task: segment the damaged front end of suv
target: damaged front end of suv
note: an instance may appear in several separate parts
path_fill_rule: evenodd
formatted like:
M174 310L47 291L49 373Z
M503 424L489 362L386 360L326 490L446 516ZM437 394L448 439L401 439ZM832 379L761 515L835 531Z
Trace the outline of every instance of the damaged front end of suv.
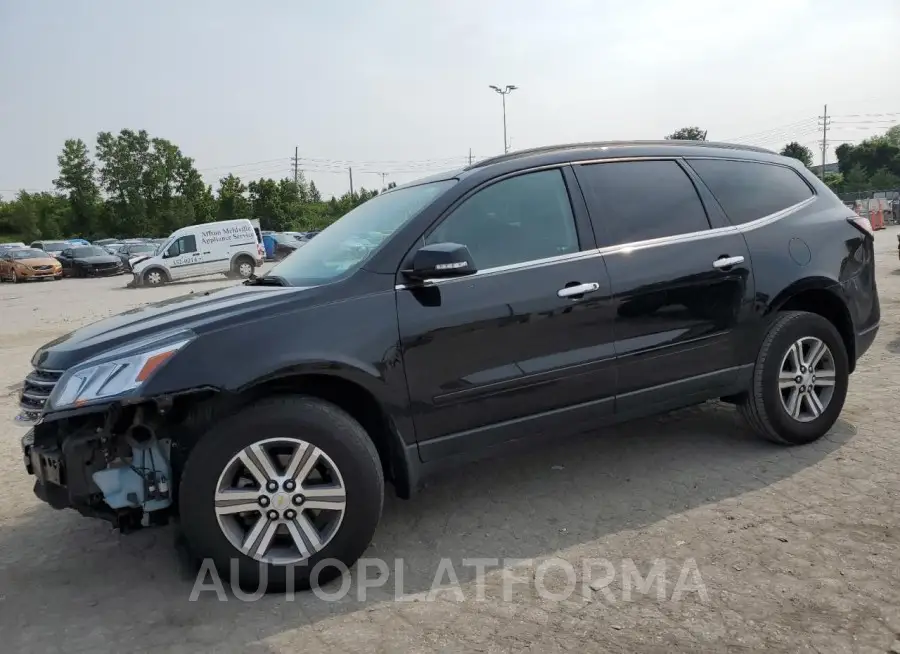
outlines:
M33 370L24 381L17 422L34 425L21 440L26 470L35 477L34 493L55 509L73 508L85 516L106 519L125 533L141 526L166 524L175 509L174 471L180 464L179 442L171 436L176 430L183 441L185 418L204 390L148 396L144 392L153 376L196 337L189 329L146 338L88 359L64 371L54 369L45 349L37 352L32 360Z

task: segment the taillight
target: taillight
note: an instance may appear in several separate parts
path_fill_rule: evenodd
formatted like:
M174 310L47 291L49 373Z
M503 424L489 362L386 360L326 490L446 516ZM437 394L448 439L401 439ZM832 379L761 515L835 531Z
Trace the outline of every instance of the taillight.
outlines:
M850 223L865 234L874 238L874 230L868 217L858 216L847 219Z

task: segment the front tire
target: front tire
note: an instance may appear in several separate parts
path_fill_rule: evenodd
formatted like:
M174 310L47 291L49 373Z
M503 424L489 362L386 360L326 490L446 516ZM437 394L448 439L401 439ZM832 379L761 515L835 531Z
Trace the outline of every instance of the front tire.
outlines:
M166 283L167 277L163 271L153 268L155 269L146 270L142 276L142 281L145 286L152 286L150 287L160 286Z
M841 337L834 325L821 316L808 312L791 311L777 314L765 338L756 362L751 389L738 407L741 414L752 428L763 437L780 444L795 445L811 443L825 435L841 414L849 384L849 366L847 350Z
M234 276L241 279L249 279L253 274L255 267L254 262L249 257L243 256L235 260L233 271Z
M383 509L384 481L379 455L367 433L355 419L333 404L307 396L287 396L264 399L213 425L191 451L182 475L179 492L181 524L189 548L197 559L212 559L220 575L250 591L281 592L291 587L301 591L339 576L343 569L328 562L336 561L348 568L361 556L372 539ZM234 565L239 579L231 578Z
M20 280L14 268L11 273L11 281L14 285L15 284L20 282Z

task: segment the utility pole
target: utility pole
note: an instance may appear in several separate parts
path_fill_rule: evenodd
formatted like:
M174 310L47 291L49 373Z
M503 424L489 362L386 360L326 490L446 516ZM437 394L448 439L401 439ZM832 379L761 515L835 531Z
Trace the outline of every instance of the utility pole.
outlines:
M299 167L298 146L295 146L295 154L292 160L293 162L294 181L295 185L299 187Z
M503 128L504 154L509 152L509 143L507 137L506 110L506 95L517 89L518 87L514 85L508 85L503 89L494 85L490 85L489 87L502 96L503 116Z
M352 167L348 167L349 174L350 192L351 196L353 195L354 191L353 186L353 182Z
M822 139L821 143L822 149L822 159L821 178L824 182L827 150L827 132L830 126L830 120L827 113L827 103L824 107L823 115L818 117L821 122L822 130Z
M381 176L382 180L382 189L386 188L386 184L385 180L389 173L383 172L379 172L381 173L377 173Z
M472 149L470 148L469 147L468 164L471 168L473 162Z

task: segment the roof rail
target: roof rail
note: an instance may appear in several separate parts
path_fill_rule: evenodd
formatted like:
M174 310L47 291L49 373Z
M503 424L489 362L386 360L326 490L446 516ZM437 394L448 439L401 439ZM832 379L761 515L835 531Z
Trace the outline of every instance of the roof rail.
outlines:
M711 147L758 152L768 154L778 154L770 150L756 146L723 142L684 140L638 140L634 141L618 141L588 142L543 146L517 151L489 158L472 164L463 170L469 170L539 154L606 147L673 146Z

